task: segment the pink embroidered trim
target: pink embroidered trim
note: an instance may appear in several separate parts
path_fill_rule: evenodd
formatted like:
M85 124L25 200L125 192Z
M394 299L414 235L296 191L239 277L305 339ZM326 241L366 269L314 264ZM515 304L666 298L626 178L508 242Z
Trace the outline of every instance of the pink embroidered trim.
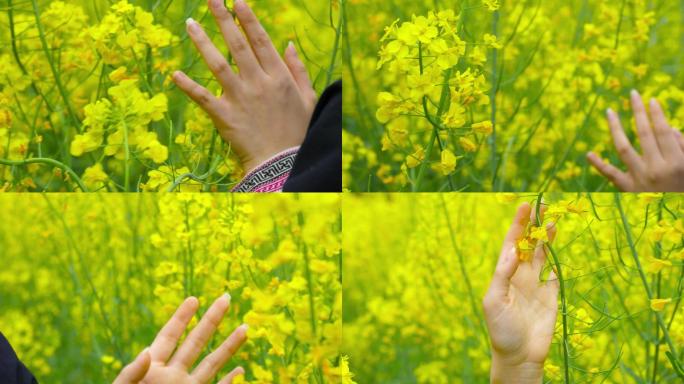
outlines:
M277 154L268 160L264 162L248 173L238 185L232 189L232 192L281 192L283 187L293 167L295 158L300 147L294 147L286 150Z

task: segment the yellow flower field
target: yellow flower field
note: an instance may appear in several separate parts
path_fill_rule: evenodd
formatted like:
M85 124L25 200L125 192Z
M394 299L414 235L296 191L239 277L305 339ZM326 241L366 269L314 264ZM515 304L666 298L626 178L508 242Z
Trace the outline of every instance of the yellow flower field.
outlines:
M204 0L82 1L8 0L1 5L0 20L0 120L0 190L19 191L70 191L74 190L139 191L204 191L227 190L239 181L243 173L229 146L221 140L208 116L177 89L171 80L173 71L182 70L216 93L221 91L185 32L185 20L190 17L200 22L225 54L225 45ZM249 2L271 36L277 49L282 52L290 40L294 43L308 70L318 93L340 76L338 44L340 32L338 1L261 0Z
M348 196L343 202L344 296L343 323L343 353L349 355L351 369L358 383L489 383L490 345L481 302L492 276L506 231L513 219L516 206L523 202L536 203L540 196L531 194L428 194L406 195L365 194ZM544 382L605 383L647 382L669 383L680 382L684 373L684 315L682 297L684 286L684 197L677 195L564 194L550 193L543 197L548 206L545 222L556 222L557 236L541 276L542 281L553 267L560 280L559 311L549 357L544 366ZM529 238L537 238L533 225L517 246L522 258Z
M242 365L246 371L245 383L339 383L347 371L345 360L340 356L342 295L341 287L340 200L338 196L210 196L195 194L169 195L157 197L145 195L59 195L37 196L6 194L0 196L3 218L0 222L0 252L3 262L0 278L0 328L41 383L111 383L123 365L128 363L149 343L185 297L198 296L201 315L216 297L228 292L233 298L230 310L209 347L214 349L238 324L249 324L248 340L226 368Z
M597 191L613 189L588 165L586 153L592 151L619 166L604 112L608 107L620 113L632 142L636 141L628 92L636 87L646 99L656 97L662 104L673 128L684 125L684 54L682 25L684 18L681 2L634 0L599 1L533 0L446 0L430 2L354 0L345 4L344 62L346 90L344 104L344 188L354 191Z

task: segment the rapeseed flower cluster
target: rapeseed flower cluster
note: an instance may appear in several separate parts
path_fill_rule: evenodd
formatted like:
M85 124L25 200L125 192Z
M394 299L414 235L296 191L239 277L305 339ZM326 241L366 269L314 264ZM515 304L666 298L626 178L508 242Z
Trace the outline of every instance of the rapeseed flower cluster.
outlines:
M377 66L392 85L392 92L379 92L377 99L378 108L376 116L379 122L387 125L387 131L382 140L383 150L395 150L406 153L401 175L394 176L382 174L389 179L397 177L405 183L410 179L412 184L418 184L422 175L422 169L416 173L411 170L426 163L426 157L430 160L436 140L442 160L434 165L435 170L447 177L456 170L458 158L449 144L456 142L461 152L473 152L492 130L479 129L489 122L474 122L468 115L468 109L486 106L490 100L484 95L488 87L480 67L486 60L485 51L496 44L496 38L485 34L482 44L468 46L459 36L458 26L459 18L452 9L439 12L431 12L424 16L413 16L411 20L400 24L398 20L386 29L386 33L380 40L382 46ZM424 118L423 123L409 130L406 125L406 117L417 116ZM462 60L467 61L468 57L475 59L476 63L462 70L454 68ZM471 124L465 127L469 119Z

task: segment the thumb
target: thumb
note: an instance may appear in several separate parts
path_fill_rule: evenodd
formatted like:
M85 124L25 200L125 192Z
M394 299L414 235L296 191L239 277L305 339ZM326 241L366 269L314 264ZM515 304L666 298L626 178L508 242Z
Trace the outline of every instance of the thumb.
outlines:
M490 286L490 292L496 297L502 298L508 294L511 279L514 275L520 263L520 260L518 255L516 246L513 246L508 249L504 249L495 270Z
M124 368L115 380L113 384L136 384L144 378L148 371L151 364L151 357L149 352L149 348L145 348L136 358L136 359Z

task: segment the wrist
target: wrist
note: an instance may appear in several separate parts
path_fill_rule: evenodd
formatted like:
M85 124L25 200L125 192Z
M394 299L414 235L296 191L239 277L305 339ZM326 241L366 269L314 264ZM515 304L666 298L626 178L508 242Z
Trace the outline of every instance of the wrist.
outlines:
M246 176L247 175L259 168L273 159L282 156L283 154L287 154L298 151L300 146L296 145L298 146L280 147L281 148L267 150L257 155L252 156L247 159L242 159L242 166Z
M511 362L504 358L496 356L495 352L492 358L492 363L490 375L490 382L494 384L502 383L537 384L542 383L544 374L543 363L535 362Z

